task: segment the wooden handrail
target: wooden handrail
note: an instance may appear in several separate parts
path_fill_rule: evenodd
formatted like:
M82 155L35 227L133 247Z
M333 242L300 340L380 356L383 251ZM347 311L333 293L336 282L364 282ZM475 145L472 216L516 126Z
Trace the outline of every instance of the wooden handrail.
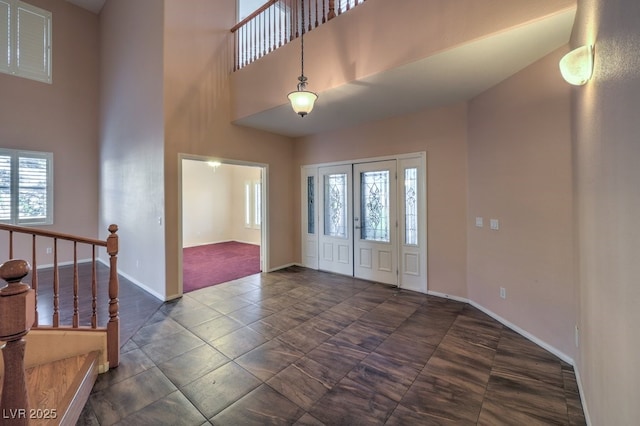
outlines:
M245 18L232 27L230 31L234 34L238 29L254 19L254 18L267 9L272 5L279 2L281 0L269 0Z
M0 230L5 230L11 233L16 232L24 234L29 234L42 237L55 238L60 240L73 241L85 244L107 247L107 243L105 240L101 240L72 235L53 231L48 231L37 228L26 227L14 225L2 224L0 222Z
M110 225L108 229L110 234L105 240L101 240L34 228L4 224L0 224L0 231L7 231L9 235L9 257L13 259L14 241L14 234L32 235L32 247L32 280L31 287L33 291L35 305L32 326L39 329L38 301L37 297L39 284L36 253L37 253L37 237L41 237L53 239L53 282L52 309L51 324L52 328L62 328L70 324L61 324L60 305L60 287L58 245L59 240L69 241L73 242L73 255L72 312L71 327L75 329L90 330L107 330L107 358L111 369L119 365L120 351L119 300L119 283L117 269L117 258L119 247L117 231L117 225ZM91 319L89 327L80 326L80 288L78 266L79 261L77 256L79 243L91 246L92 252L91 256L92 268L90 288L91 299L85 303L90 304ZM105 247L109 256L108 319L106 326L99 327L97 319L97 293L96 247Z

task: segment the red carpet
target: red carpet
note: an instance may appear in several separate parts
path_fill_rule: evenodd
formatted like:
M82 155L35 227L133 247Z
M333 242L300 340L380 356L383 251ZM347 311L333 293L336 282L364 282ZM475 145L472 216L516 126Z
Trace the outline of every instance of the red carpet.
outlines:
M186 248L183 249L183 292L186 293L198 289L225 282L260 272L260 246L232 241Z

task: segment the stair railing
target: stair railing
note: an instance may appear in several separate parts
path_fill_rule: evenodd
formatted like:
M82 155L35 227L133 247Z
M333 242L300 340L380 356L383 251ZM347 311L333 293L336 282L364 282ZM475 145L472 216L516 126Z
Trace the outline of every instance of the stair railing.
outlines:
M31 236L31 286L34 296L34 317L30 328L39 330L55 329L106 330L107 338L107 357L110 369L119 366L120 350L119 295L119 284L117 268L118 242L117 225L110 225L108 229L110 233L106 240L87 238L39 229L5 224L0 224L0 231L8 231L9 253L9 259L14 259L14 238L16 234ZM39 310L38 295L40 284L38 277L38 261L37 257L38 237L42 237L53 241L52 292L51 306L46 306L46 311L52 312L51 319L51 324L42 325ZM70 241L73 246L73 254L72 313L61 312L60 301L59 254L58 241ZM98 319L98 280L96 251L98 247L105 247L109 257L108 306L108 321L104 327L100 325ZM90 286L91 300L80 299L80 285L78 252L81 245L88 245L91 250L91 280ZM81 325L80 307L90 305L90 325ZM61 317L66 318L71 317L70 324L61 324Z
M238 70L293 40L302 34L313 29L365 2L365 0L269 0L229 30L233 33L234 46L233 71ZM305 20L301 15L303 9L305 13ZM303 21L308 23L303 29L302 25Z

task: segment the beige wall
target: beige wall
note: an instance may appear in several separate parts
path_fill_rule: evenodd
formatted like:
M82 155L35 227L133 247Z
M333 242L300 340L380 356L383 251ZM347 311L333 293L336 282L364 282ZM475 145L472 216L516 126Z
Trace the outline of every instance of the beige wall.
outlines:
M295 212L295 251L296 261L300 262L300 191L299 186L300 166L327 162L360 159L397 154L427 151L427 204L428 290L467 298L466 277L466 220L467 186L466 105L460 104L449 107L424 111L404 116L366 124L349 129L301 138L295 144L296 185L293 192Z
M101 112L100 159L101 169L100 192L100 227L106 229L109 223L118 223L120 240L119 271L163 300L166 296L164 263L165 255L164 172L163 87L163 31L164 13L163 2L156 0L108 0L100 15L101 43L101 96L100 100Z
M53 84L48 84L0 73L0 146L6 148L53 152L54 174L54 224L42 229L75 234L93 238L98 237L98 64L99 36L96 15L61 0L30 0L29 3L52 12L52 68ZM44 241L39 245L38 264L52 264L54 255L45 253L46 247L52 247L52 241ZM17 255L31 260L30 240L23 249L17 246ZM0 239L0 261L8 258L8 244ZM60 254L60 262L73 260L73 255L71 250Z
M178 294L180 274L179 265L181 245L178 162L180 153L266 165L268 170L269 204L268 214L270 237L267 243L270 256L267 270L291 263L294 259L293 244L292 213L294 200L291 196L294 182L298 175L292 169L292 143L289 138L236 127L230 124L230 94L229 79L231 67L230 35L229 30L235 23L235 1L213 2L206 0L192 0L187 8L182 0L165 0L164 89L165 154L164 158L166 222L165 236L166 250L166 296L172 297Z
M578 364L591 421L595 425L636 425L640 416L640 369L638 365L640 346L638 326L640 322L640 286L638 282L640 275L640 228L637 221L640 216L640 168L637 163L640 158L640 121L637 114L640 109L640 69L638 59L640 48L640 4L635 0L580 0L572 42L574 47L588 43L595 43L595 69L593 78L586 86L574 88L573 120L574 134L576 207L578 223L578 275L580 283L580 312L581 344Z
M232 189L233 175L232 169L226 166L220 166L215 169L208 165L206 161L190 160L183 160L182 165L182 224L183 236L182 243L184 247L188 247L230 240L232 234L230 224L231 217L235 214L230 207L232 202Z
M468 130L469 202L467 218L468 238L468 283L469 299L507 320L563 353L566 359L572 359L577 351L572 339L577 316L573 267L572 166L570 120L570 89L558 72L558 61L568 49L562 48L470 101ZM490 219L499 219L499 231L490 230ZM484 228L475 227L475 216L484 218ZM506 289L506 299L500 299L500 286Z
M253 182L260 179L260 168L235 165L224 164L214 168L208 165L206 161L184 159L182 165L182 243L184 247L227 241L238 241L256 244L260 244L260 229L245 228L245 182Z

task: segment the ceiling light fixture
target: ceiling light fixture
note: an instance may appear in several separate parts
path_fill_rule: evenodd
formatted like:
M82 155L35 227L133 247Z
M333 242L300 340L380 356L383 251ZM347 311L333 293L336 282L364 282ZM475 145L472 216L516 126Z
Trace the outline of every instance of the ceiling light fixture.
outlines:
M593 48L590 44L576 48L568 53L561 59L559 64L561 73L563 77L569 84L576 85L584 85L591 77L593 72L594 58Z
M297 86L297 90L288 94L288 98L294 111L299 115L303 117L312 111L314 104L318 97L316 93L306 90L307 81L307 77L304 76L304 35L305 31L304 16L304 6L305 0L301 0L302 31L300 36L301 42L301 74L298 78L299 82Z
M219 161L209 161L208 160L207 165L213 168L215 172L216 169L222 165L223 164Z

